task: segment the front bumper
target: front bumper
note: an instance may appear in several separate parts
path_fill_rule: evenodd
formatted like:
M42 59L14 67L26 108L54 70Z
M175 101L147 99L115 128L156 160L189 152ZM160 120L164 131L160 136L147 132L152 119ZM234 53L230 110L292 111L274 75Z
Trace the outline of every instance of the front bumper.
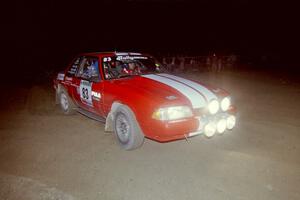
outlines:
M221 112L214 115L203 115L183 120L174 121L168 122L155 121L151 123L151 126L147 126L144 130L145 136L149 138L161 142L166 142L174 140L182 139L199 135L203 134L207 136L207 137L211 137L216 134L221 134L228 130L232 129L234 127L227 127L227 120L230 116L235 118L235 113L229 112Z
M231 130L235 125L236 121L236 116L228 113L218 113L214 115L203 116L199 117L196 118L199 120L199 125L197 130L193 132L191 132L185 135L187 137L192 137L197 135L204 134L208 137L212 137L215 133L222 134L227 130Z

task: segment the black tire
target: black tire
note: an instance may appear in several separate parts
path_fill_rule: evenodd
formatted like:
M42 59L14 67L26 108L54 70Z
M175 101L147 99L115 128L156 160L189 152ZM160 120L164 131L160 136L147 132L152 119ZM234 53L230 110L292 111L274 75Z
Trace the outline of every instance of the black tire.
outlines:
M138 123L133 112L130 109L130 108L124 105L120 105L117 109L114 115L113 127L114 131L114 132L122 148L126 150L131 150L135 149L139 147L143 144L144 140L144 136Z
M59 102L61 109L64 114L69 115L75 114L75 108L76 108L73 102L70 98L67 92L63 89L62 88L59 94Z

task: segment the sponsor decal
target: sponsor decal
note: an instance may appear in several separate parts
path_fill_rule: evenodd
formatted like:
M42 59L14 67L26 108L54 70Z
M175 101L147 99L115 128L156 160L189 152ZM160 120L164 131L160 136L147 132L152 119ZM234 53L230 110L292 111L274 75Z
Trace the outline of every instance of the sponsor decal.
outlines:
M70 74L74 74L77 70L77 68L73 66L70 70L69 72Z
M164 97L169 100L173 100L177 99L177 97L172 95L170 96Z
M58 80L64 80L65 74L59 73L58 72L57 79Z
M101 94L97 92L93 91L92 92L92 98L98 101L101 99Z
M82 59L82 57L78 57L74 62L70 69L69 68L68 74L73 75L76 73L79 66L80 62Z
M126 55L128 56L117 56L116 60L120 61L124 60L128 60L143 59L148 59L148 57L140 56L130 56Z

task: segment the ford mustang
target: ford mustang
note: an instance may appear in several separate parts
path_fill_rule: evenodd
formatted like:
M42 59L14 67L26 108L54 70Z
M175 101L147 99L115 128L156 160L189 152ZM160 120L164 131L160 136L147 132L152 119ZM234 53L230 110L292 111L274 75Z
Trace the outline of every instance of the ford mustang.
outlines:
M114 132L119 143L124 149L129 150L140 147L143 143L145 137L154 140L161 142L166 142L181 139L185 139L194 136L202 134L209 138L216 134L221 135L228 130L233 129L236 123L236 108L231 102L231 97L225 90L170 74L165 69L156 59L149 55L139 53L121 52L98 52L94 53L86 53L78 55L63 72L59 72L54 79L54 87L56 91L56 103L60 105L63 113L68 114L79 112L91 118L101 121L105 123L105 131L109 131Z

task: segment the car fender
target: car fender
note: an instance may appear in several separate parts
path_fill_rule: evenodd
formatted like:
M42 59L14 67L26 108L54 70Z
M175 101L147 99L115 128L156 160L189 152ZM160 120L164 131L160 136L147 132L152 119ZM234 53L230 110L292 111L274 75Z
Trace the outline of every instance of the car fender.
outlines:
M140 127L140 122L136 115L136 110L132 104L124 102L118 101L114 101L108 114L106 118L105 127L105 131L108 132L112 132L113 130L113 124L115 113L115 112L119 106L126 105L133 113L135 117L137 122L139 125ZM141 130L144 135L142 128L141 129Z

